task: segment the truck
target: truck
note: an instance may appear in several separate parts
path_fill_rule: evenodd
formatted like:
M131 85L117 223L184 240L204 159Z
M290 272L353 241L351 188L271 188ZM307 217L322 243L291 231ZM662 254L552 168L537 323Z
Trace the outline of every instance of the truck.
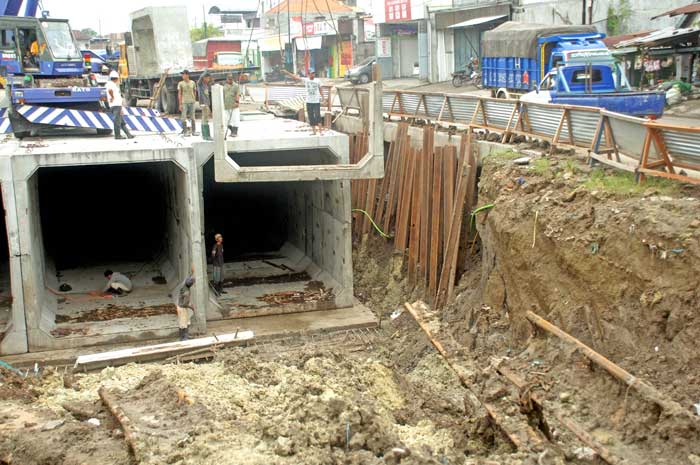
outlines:
M484 87L491 89L492 95L498 98L509 98L518 96L524 101L597 107L616 112L637 116L661 117L665 104L665 95L661 92L636 92L632 90L619 63L614 58L602 41L605 36L590 25L572 26L557 26L537 24L527 24L510 21L484 33L482 44L482 78Z
M101 111L107 99L106 92L103 88L94 85L88 80L82 55L74 39L68 20L45 17L36 18L37 2L30 0L26 6L23 17L20 13L21 1L7 2L0 1L0 61L4 83L2 87L6 93L0 113L10 120L12 131L16 137L20 138L58 127L70 126L61 122L69 110L86 111ZM111 133L111 129L82 125L97 129L98 133Z
M156 105L158 110L165 113L176 114L178 110L177 85L181 79L181 71L189 70L191 79L198 80L204 72L208 72L215 81L224 81L227 74L248 74L256 72L260 67L243 67L235 69L195 69L186 6L173 6L171 7L147 7L130 14L132 45L128 46L126 56L121 57L125 62L125 67L120 66L120 71L126 69L129 73L122 81L122 91L130 106L136 106L138 99L154 99L157 93Z

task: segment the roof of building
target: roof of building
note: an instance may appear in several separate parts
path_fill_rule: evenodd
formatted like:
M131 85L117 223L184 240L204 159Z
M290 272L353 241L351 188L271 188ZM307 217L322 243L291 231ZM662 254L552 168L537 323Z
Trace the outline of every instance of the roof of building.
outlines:
M669 16L671 17L686 14L700 13L700 3L691 3L691 4L668 11L655 16L650 19L655 19L660 17Z
M290 14L316 14L323 15L331 13L336 14L349 13L353 13L354 9L336 0L284 0L267 11L267 14L280 12L285 14L288 10Z
M610 36L603 39L603 41L608 48L616 46L619 42L628 41L640 37L646 36L657 31L655 30L646 30L632 33L613 36Z
M648 48L683 42L697 42L700 38L700 28L686 28L678 29L670 27L650 33L646 35L618 42L615 46L616 48L635 47L641 47Z

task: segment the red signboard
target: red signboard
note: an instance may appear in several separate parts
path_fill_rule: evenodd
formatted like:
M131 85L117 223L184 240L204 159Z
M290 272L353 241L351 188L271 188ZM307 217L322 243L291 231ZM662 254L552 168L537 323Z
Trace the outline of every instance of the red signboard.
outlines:
M411 20L411 7L410 0L385 0L385 22L391 22Z

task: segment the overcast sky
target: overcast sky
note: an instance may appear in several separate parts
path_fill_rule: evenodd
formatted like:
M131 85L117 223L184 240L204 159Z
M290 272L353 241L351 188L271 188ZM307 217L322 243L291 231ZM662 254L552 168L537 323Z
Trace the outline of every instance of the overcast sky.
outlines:
M158 6L187 5L190 23L202 24L202 6L204 5L207 10L212 6L220 3L215 1L205 2L174 0L104 0L100 1L80 0L42 0L43 8L49 11L52 17L69 20L72 29L80 30L88 27L104 34L115 32L123 32L129 30L129 22L128 17L130 13L146 6Z

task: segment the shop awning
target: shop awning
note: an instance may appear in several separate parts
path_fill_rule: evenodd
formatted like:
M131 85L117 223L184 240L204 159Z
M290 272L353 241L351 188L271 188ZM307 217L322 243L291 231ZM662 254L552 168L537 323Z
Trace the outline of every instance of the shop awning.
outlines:
M322 48L322 41L323 37L319 36L315 37L295 38L297 50L313 50Z
M488 23L496 21L503 18L507 17L507 15L499 15L495 16L489 16L485 17L475 18L452 25L447 28L462 28L471 27Z
M284 49L284 47L287 42L287 37L281 37L275 36L273 37L267 37L263 39L258 40L259 49L261 52L280 51L280 49Z

